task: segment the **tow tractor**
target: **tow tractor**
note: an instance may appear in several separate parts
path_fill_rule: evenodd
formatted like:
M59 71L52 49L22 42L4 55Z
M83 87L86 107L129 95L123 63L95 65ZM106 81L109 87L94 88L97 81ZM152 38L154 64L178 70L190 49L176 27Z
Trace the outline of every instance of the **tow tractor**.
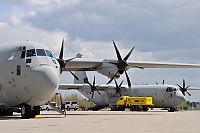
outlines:
M131 112L132 111L148 111L149 109L149 107L153 107L155 105L152 102L152 97L135 97L125 96L121 96L118 101L117 101L115 105L117 109L117 110L121 110L122 111L126 109L124 108L129 108Z

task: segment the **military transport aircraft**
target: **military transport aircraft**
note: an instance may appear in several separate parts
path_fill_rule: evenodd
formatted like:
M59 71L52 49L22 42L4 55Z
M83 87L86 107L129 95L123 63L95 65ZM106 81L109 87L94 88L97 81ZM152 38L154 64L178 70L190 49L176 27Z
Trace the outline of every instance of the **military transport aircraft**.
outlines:
M112 79L118 77L127 70L132 67L139 68L200 68L199 64L160 63L158 62L139 62L133 61L127 62L127 60L130 55L132 51L132 49L124 59L122 59L118 51L117 53L118 60L101 60L93 59L95 60L87 59L73 58L66 60L63 59L63 47L64 41L63 41L59 57L58 59L53 56L52 53L48 47L42 44L34 42L27 41L25 42L21 42L9 44L0 47L0 115L12 115L14 111L21 112L22 118L30 118L36 115L40 114L40 106L46 103L54 96L58 89L59 85L60 78L60 74L64 71L69 71L77 78L71 71L74 70L79 71L84 70L89 71L96 71L109 77ZM117 52L118 49L115 47Z
M145 85L132 85L130 89L127 85L122 85L122 81L119 86L116 81L115 79L115 85L101 85L95 84L95 76L92 84L89 82L85 71L78 71L74 74L80 79L78 80L74 79L74 84L60 84L59 89L59 90L63 90L76 89L86 97L92 102L96 104L94 107L90 108L90 110L97 110L101 109L105 107L110 107L112 111L113 110L117 110L119 109L114 106L113 106L119 98L121 96L148 96L152 97L154 105L154 108L169 108L168 112L174 112L177 106L178 106L186 102L185 92L187 92L187 88L185 87L185 83L183 83L183 87L166 84Z

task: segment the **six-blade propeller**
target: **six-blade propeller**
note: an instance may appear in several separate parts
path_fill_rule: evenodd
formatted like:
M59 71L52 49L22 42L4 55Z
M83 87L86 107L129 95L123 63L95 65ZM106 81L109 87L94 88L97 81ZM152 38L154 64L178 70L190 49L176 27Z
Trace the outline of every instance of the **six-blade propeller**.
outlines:
M183 86L181 86L177 84L177 85L180 89L184 96L185 96L185 92L187 92L190 97L192 95L186 90L191 86L187 86L186 88L185 81L183 78Z
M94 75L93 84L92 84L87 80L89 79L84 79L84 82L88 84L89 84L89 85L91 88L92 95L91 98L95 97L94 96L94 91L97 91L100 96L101 94L97 89L95 85L95 77Z
M129 88L131 87L131 84L130 79L126 71L126 69L128 65L127 61L132 52L134 48L134 46L126 56L123 60L120 53L119 52L119 51L116 46L115 42L113 40L114 47L117 55L118 61L116 62L113 61L113 62L110 61L109 63L116 65L118 69L117 73L109 80L107 84L111 83L113 80L117 75L118 74L123 74L125 72L126 77Z
M119 94L121 98L121 86L123 82L123 80L120 84L119 86L116 81L117 80L114 80L116 85L116 89L115 87L116 91L116 92L113 96L114 98L116 94L119 93Z

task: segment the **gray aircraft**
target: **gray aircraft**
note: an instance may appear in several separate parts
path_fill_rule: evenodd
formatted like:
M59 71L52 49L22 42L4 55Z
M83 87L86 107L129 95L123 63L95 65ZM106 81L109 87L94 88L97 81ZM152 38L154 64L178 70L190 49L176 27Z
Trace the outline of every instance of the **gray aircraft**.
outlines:
M112 111L113 110L116 110L115 106L113 106L119 98L121 96L148 96L152 97L154 106L154 108L169 108L168 112L174 112L177 106L178 106L186 102L187 100L185 96L185 92L187 92L187 87L185 87L185 83L184 81L183 86L184 87L167 84L144 85L132 85L130 89L127 85L122 85L122 81L119 86L116 81L115 79L115 85L103 85L95 84L95 76L93 83L89 83L87 76L85 71L79 71L74 73L78 76L79 80L74 79L74 84L60 84L59 89L63 90L74 89L78 90L81 93L91 101L97 105L89 109L93 110L97 110L101 109L105 107L110 107Z
M46 46L42 44L34 42L26 41L27 42L22 42L7 44L0 47L0 115L12 115L14 111L20 112L23 118L30 118L36 115L40 114L40 106L46 103L54 96L58 89L59 85L60 78L60 74L64 71L68 71L72 73L76 77L71 71L73 70L80 71L96 71L107 76L111 78L110 83L114 78L118 78L124 71L127 75L126 71L130 68L195 68L200 68L200 64L193 64L171 63L163 62L165 63L153 62L139 62L131 61L127 62L127 60L130 55L132 51L132 49L124 59L122 59L116 46L114 45L118 56L118 60L105 60L72 58L67 60L63 60L63 47L64 41L63 41L60 53L59 58L55 58L52 54L51 50ZM105 93L106 95L109 93ZM176 93L177 95L180 93ZM104 96L103 94L100 96Z

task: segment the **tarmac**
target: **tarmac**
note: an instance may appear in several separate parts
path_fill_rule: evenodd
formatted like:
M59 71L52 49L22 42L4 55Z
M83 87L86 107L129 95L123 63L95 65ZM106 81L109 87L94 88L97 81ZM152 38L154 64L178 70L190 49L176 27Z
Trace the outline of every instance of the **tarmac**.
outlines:
M151 110L147 112L116 111L68 111L66 117L61 115L54 111L42 111L41 113L42 117L27 119L22 119L19 113L12 116L0 117L0 133L7 133L11 132L20 133L52 133L131 133L176 133L200 133L200 111L186 111L170 112L158 110Z

